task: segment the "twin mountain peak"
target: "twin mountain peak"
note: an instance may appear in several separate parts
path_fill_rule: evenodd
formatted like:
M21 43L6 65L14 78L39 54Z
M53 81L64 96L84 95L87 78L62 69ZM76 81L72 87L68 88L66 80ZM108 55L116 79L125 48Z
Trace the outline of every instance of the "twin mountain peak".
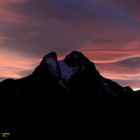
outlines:
M129 87L123 87L111 80L104 77L100 74L96 68L94 63L92 62L85 56L80 52L76 51L74 51L69 54L65 56L66 57L62 60L58 60L57 55L54 51L44 56L40 64L35 69L32 74L26 77L19 79L13 80L15 79L7 79L0 83L0 96L5 98L10 97L9 99L14 99L21 96L25 96L29 97L31 94L31 97L54 96L139 96L139 93L134 91Z

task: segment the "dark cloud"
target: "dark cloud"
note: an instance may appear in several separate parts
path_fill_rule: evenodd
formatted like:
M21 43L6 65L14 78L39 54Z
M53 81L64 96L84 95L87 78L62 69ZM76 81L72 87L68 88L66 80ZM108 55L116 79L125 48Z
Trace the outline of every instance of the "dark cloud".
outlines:
M116 42L122 40L120 43L126 42L128 40L132 40L139 37L137 33L138 29L133 27L136 27L136 23L131 18L124 14L96 0L73 0L69 1L61 0L29 0L19 6L15 5L10 6L9 9L13 12L18 13L23 16L26 17L24 22L15 24L1 23L2 28L2 32L7 35L14 37L16 39L5 43L6 45L16 51L17 50L34 55L39 56L39 57L46 52L53 50L57 51L59 55L74 49L80 49L84 45L89 42L97 43L97 40L101 44L104 42L108 43L113 42L115 43L114 39L115 37ZM35 32L39 34L38 37L30 33ZM131 26L133 30L129 31L128 28ZM102 50L102 47L98 48ZM96 46L93 47L96 48Z
M131 17L135 18L140 21L140 1L138 0L105 0L105 1L110 3L111 4L115 5L115 6L123 11L130 16L133 16Z
M138 58L134 58L128 59L117 63L126 67L130 67L128 68L135 70L133 69L138 69L139 72L140 70L140 57L136 57Z

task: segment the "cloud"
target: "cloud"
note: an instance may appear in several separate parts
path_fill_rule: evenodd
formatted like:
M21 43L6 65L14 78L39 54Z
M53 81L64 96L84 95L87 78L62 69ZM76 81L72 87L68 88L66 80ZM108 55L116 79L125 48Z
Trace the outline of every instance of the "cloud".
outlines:
M99 69L103 75L117 80L121 83L126 83L118 80L124 81L124 79L132 81L136 81L139 74L136 75L138 64L131 61L138 61L140 56L140 42L139 5L139 1L137 0L132 1L128 0L72 0L68 1L64 0L5 0L0 2L0 68L0 77L15 76L13 77L23 76L29 73L38 63L42 56L51 51L56 51L60 57L72 50L80 50L87 56L97 64ZM135 73L128 71L133 67ZM6 73L11 69L12 73L8 74Z
M8 51L4 49L6 48L0 48L1 52L0 50L0 77L11 78L20 78L24 76L19 73L22 71L27 71L32 70L39 61L38 59L28 56L24 55L20 53L15 52L11 50L12 51L6 52Z
M10 39L9 37L2 35L0 35L0 44L2 44L6 41Z
M109 4L110 4L114 6L120 10L124 12L130 16L134 18L139 21L140 21L140 14L139 16L140 8L140 1L138 0L132 0L134 1L130 0L104 0Z
M110 64L108 63L96 64L98 69L101 73L102 75L119 83L123 86L130 86L134 88L135 89L140 87L140 65L139 60L140 62L140 57L135 57L137 58L130 58L116 62L110 63Z
M140 29L137 24L137 22L130 17L120 12L116 9L95 0L91 1L92 0L73 0L69 1L61 0L40 0L42 1L34 0L28 0L24 4L20 5L20 8L14 6L14 12L24 15L29 17L26 19L27 25L16 25L16 31L11 31L11 35L17 38L16 42L17 43L13 42L9 45L15 49L20 50L33 55L40 56L44 53L52 50L56 50L59 54L63 54L71 50L76 49L80 49L84 46L86 49L88 43L92 41L92 46L89 48L96 49L110 49L117 47L119 50L124 48L123 44L127 45L127 43L140 38L139 33ZM41 36L34 38L36 36L29 34L35 32ZM108 48L105 47L108 45Z
M3 6L5 6L13 4L22 4L27 0L3 0L5 1L0 1L0 5Z
M130 51L122 50L104 50L100 51L96 50L98 51L94 50L96 51L92 50L83 50L83 52L89 59L98 64L106 64L119 62L125 60L129 59L133 58L132 59L136 57L140 57L140 50L138 51L134 51L128 50Z
M1 19L0 17L0 22L23 22L23 21L25 18L23 15L18 13L13 10L12 11L12 6L15 6L13 5L19 6L25 3L26 0L3 0L5 1L0 1L0 15Z

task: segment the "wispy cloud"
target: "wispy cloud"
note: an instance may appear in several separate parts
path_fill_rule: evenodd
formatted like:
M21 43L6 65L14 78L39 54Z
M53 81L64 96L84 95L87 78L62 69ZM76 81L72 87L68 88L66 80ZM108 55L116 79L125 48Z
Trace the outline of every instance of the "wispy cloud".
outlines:
M3 0L5 1L0 1L0 18L1 16L0 21L3 22L1 21L8 22L21 22L22 20L22 23L25 18L25 16L23 14L19 13L18 13L11 8L13 6L19 6L23 4L25 4L26 0Z
M140 23L139 25L140 18L139 14L140 10L140 2L136 0L72 0L68 1L64 0L1 0L0 3L0 77L6 77L10 76L17 77L25 75L37 64L42 56L50 51L56 51L60 57L72 50L81 50L88 57L96 63L102 74L110 78L115 79L120 83L124 85L127 84L131 85L135 88L139 86L138 81L140 76L138 70L139 66L133 63L140 57ZM133 68L133 72L129 70ZM11 69L12 73L8 73Z

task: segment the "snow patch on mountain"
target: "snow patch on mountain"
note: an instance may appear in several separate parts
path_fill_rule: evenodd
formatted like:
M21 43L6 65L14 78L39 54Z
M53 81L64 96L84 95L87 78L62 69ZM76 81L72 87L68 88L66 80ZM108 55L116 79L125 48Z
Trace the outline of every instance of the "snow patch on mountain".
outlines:
M75 74L76 73L78 68L76 67L70 67L63 61L65 60L62 60L58 62L60 68L62 79L67 80L69 80L71 76Z
M49 57L47 59L46 57L46 62L48 65L50 72L54 75L58 77L58 62L54 59L56 58Z
M83 55L80 53L75 51L66 56L63 60L59 60L58 62L57 57L57 56L55 52L52 52L47 55L44 57L46 62L48 66L48 68L51 74L57 78L62 86L66 86L67 84L67 83L72 76L78 72L83 71L85 68L86 62Z

